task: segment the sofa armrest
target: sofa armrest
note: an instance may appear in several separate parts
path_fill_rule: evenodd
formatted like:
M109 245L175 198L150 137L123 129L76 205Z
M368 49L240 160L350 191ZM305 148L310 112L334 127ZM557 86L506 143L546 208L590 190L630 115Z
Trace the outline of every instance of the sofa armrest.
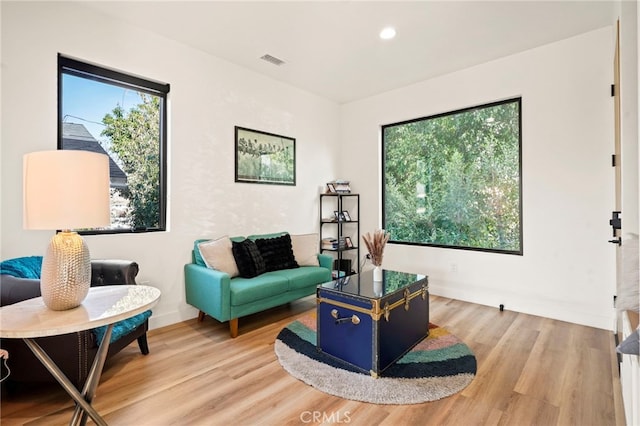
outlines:
M136 285L135 279L140 268L136 262L130 260L110 259L96 259L91 261L91 286L120 285Z
M191 263L184 266L185 280L186 302L222 322L226 321L230 319L230 298L231 294L230 289L231 280L229 274Z
M333 257L330 255L322 254L318 254L318 258L319 264L320 266L330 270L331 272L333 265Z
M0 277L0 306L10 305L21 301L41 296L40 285L40 280L36 279L20 278L5 274L1 274Z

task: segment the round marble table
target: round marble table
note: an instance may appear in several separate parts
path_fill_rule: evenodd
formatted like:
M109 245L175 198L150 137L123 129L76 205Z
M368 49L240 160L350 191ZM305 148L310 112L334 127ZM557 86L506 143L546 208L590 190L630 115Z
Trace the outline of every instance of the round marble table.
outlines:
M107 424L91 405L102 371L108 349L114 323L137 315L155 306L160 298L160 289L142 285L115 285L107 286L91 287L87 296L79 307L63 311L53 311L46 307L41 297L30 299L0 308L0 338L21 338L76 402L76 408L70 424L86 424L86 415L90 416L96 424L103 425ZM42 349L32 338L51 336L91 329L107 325L107 330L100 345L82 392L75 387Z

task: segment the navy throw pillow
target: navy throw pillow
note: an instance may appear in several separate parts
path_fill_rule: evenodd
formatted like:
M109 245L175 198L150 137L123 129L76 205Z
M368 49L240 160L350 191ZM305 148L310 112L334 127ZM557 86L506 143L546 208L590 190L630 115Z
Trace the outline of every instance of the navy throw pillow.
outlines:
M267 271L274 271L286 269L298 268L299 266L295 259L291 242L291 238L289 234L286 234L279 237L264 239L256 239L255 242L265 263Z
M244 278L252 278L266 272L265 262L254 241L247 239L240 242L232 241L232 251L240 276Z

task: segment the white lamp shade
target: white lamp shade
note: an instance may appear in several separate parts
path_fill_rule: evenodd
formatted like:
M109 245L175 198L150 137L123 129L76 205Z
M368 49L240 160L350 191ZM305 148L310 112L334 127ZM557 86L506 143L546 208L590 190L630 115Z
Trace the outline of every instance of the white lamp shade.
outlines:
M57 150L53 151L43 151L26 154L23 159L23 225L25 229L76 229L100 227L110 225L109 186L109 159L107 155L92 152L76 150Z

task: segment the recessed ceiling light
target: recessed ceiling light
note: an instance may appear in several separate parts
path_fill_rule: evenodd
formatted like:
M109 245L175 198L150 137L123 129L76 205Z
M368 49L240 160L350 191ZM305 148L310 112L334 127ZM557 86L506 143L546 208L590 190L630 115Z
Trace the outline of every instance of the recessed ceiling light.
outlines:
M396 35L396 30L392 27L386 27L381 31L379 35L381 39L388 40L394 38Z

